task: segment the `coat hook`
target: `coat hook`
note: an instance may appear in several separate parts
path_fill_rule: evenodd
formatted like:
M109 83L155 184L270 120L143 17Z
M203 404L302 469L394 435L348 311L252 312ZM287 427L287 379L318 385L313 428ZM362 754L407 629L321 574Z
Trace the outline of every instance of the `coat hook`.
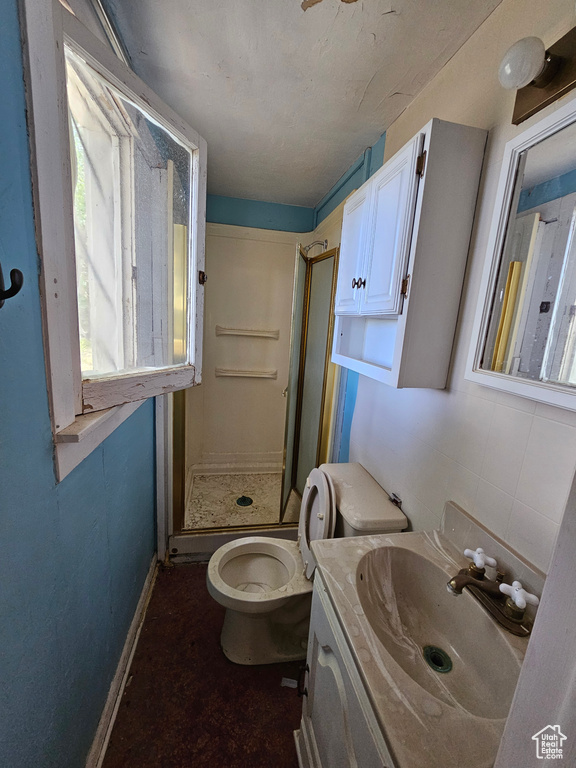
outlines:
M10 298L16 295L21 289L24 281L22 272L17 269L12 269L10 272L10 279L11 283L9 288L5 289L4 279L1 264L0 266L0 309L4 304L6 299Z

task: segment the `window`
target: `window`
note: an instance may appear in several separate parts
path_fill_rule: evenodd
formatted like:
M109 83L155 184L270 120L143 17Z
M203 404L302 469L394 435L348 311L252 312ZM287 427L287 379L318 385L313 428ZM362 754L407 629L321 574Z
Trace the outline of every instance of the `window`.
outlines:
M29 107L38 241L41 258L46 357L58 477L62 478L146 398L187 387L200 382L203 296L197 273L203 269L206 143L59 3L25 2Z

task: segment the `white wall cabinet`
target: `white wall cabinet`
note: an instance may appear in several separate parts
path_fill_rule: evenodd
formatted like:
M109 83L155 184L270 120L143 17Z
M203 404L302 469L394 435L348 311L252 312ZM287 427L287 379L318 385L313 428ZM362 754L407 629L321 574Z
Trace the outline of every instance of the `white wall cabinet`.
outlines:
M300 730L295 732L297 751L300 768L394 768L387 746L340 626L317 570L315 578L307 656L306 693L303 697L303 711Z
M344 208L339 271L335 308L336 317L332 361L395 387L445 388L467 256L486 138L486 131L433 119L348 200Z
M418 135L399 152L368 182L359 189L347 202L344 209L340 265L335 306L335 314L366 315L393 314L401 310L401 284L409 254L417 186L416 166L423 139Z
M360 313L361 291L357 289L357 282L362 279L364 268L365 243L368 232L370 208L371 186L365 184L351 195L344 208L338 274L337 291L335 299L335 313L356 315Z

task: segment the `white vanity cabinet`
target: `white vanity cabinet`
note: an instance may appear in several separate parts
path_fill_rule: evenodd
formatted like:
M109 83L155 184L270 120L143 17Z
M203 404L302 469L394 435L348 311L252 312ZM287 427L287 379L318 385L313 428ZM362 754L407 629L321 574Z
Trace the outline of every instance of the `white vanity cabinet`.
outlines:
M395 768L392 760L337 618L318 572L316 572L312 605L307 657L306 692L303 698L303 711L300 730L294 732L300 768Z
M339 270L335 306L335 326L332 358L333 362L395 387L445 387L459 306L487 131L434 119L384 165L379 171L348 199L344 208Z

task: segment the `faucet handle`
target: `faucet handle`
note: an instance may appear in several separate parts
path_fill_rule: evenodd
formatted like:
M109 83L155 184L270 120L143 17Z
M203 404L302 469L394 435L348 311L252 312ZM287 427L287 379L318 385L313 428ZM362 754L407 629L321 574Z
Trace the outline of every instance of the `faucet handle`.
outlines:
M518 581L515 581L510 585L503 583L499 586L500 591L509 597L512 601L519 609L524 610L527 604L536 606L540 603L538 597L526 591L522 588L522 584Z
M485 554L483 548L478 548L474 551L470 549L465 549L463 553L465 557L471 558L474 562L475 566L479 569L483 569L487 565L491 567L497 567L497 563L495 559L486 555Z

